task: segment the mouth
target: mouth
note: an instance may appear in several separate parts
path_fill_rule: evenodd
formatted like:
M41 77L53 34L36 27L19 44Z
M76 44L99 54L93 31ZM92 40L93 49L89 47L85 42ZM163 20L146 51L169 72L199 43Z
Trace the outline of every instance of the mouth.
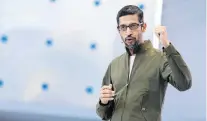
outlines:
M128 43L126 44L134 44L132 43L136 40L134 39L136 38L130 37L129 37L124 40Z
M132 37L128 37L124 40L129 42L134 40L136 39Z
M131 42L135 39L126 39L127 42Z

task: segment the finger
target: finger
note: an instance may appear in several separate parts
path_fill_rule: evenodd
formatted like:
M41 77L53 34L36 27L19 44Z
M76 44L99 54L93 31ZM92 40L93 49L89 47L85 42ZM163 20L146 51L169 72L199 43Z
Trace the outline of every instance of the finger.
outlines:
M155 33L158 37L159 36L163 34L165 32L162 30L156 30Z
M156 27L154 30L155 34L156 33L158 29Z
M112 89L112 84L109 84L109 88Z
M114 95L115 92L111 90L107 89L103 90L102 91L101 89L100 94L110 94Z
M158 37L161 33L159 32L161 31L156 30L155 33Z
M100 93L101 97L106 97L104 96L108 97L112 97L115 96L115 92L113 91L109 92L102 92Z
M109 89L105 89L100 91L102 92L100 93L105 94L112 94L112 91Z
M111 89L110 86L106 85L105 85L103 86L102 86L101 90L106 89Z
M108 98L108 100L114 100L114 98Z
M155 31L156 34L160 33L160 31L161 30L157 29Z
M114 100L114 98L101 98L101 100L108 101Z
M113 98L112 94L102 94L101 93L100 98Z

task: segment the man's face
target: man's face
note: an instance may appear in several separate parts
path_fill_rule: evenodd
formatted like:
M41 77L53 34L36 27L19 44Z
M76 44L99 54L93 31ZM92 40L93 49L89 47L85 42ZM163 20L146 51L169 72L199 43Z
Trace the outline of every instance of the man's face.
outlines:
M135 13L134 15L129 15L123 16L119 18L119 27L118 27L120 35L123 41L128 45L129 45L129 46L134 44L135 42L140 40L141 39L142 31L141 23L139 23L138 17Z

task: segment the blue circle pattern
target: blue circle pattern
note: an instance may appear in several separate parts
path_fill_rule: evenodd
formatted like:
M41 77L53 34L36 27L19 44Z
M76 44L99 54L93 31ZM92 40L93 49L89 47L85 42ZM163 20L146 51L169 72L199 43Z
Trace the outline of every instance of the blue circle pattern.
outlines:
M86 91L87 94L92 94L93 92L94 91L92 86L88 86L85 91Z
M3 87L4 83L3 80L0 80L0 87Z
M48 88L48 84L44 83L43 85L42 83L42 88L44 91L48 90L49 86Z
M85 90L87 94L92 94L94 91L93 87L91 86L87 86ZM2 43L7 43L8 39L8 36L6 35L2 35L1 40ZM49 40L46 40L46 45L48 46L52 46L53 45L53 41L51 39L47 39ZM97 49L97 44L95 43L91 43L90 45L90 49L94 50ZM43 83L45 84L42 84L42 90L46 91L46 89L47 91L49 87L47 83ZM94 5L96 6L100 6L101 2L101 0L94 0ZM145 4L139 4L138 7L143 10L145 6L143 5ZM0 81L0 86L1 88L4 84L4 83L1 79ZM56 0L50 0L50 2L56 2Z
M138 7L142 10L143 10L145 6L143 5L145 4L139 4Z
M46 42L47 47L48 46L52 46L53 42L52 40L48 39Z
M100 6L101 0L95 0L94 3L95 6Z
M96 43L92 43L90 46L91 49L94 50L97 48L97 44Z
M6 35L2 35L1 40L2 43L7 43L8 39L8 36Z

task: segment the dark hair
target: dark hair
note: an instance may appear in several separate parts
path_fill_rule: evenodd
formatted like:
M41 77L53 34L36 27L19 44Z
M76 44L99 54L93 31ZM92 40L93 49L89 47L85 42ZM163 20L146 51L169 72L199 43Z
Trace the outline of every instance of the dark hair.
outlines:
M138 14L137 15L140 23L142 23L144 21L143 16L143 11L138 7L134 5L126 5L128 6L124 6L118 13L117 16L116 20L117 18L117 24L119 24L119 18L123 16L130 15Z

